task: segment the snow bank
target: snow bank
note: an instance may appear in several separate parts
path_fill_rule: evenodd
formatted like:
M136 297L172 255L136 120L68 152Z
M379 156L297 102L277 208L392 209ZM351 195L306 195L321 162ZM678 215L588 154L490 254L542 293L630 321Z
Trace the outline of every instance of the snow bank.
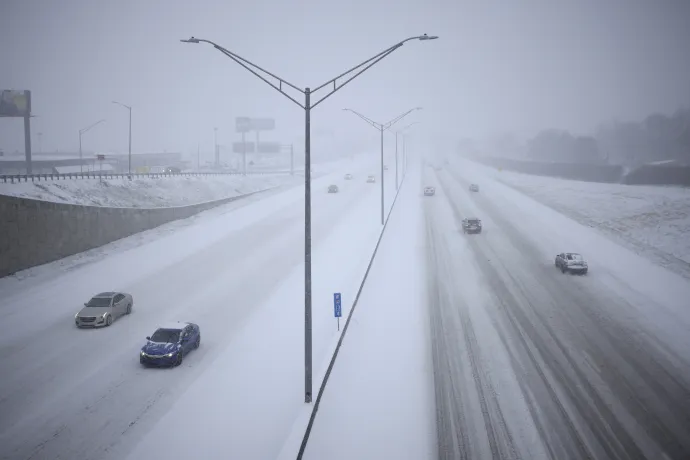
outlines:
M137 178L131 181L125 178L105 179L79 179L14 183L0 183L0 194L56 202L83 205L111 207L140 207L145 208L183 206L227 198L274 186L299 182L300 177L283 174L254 176L186 176L151 178Z
M690 278L690 240L687 236L690 231L690 188L677 187L645 186L583 182L529 175L498 170L463 160L452 160L459 162L466 168L473 168L515 189L585 225L596 229L632 250L659 264Z
M305 453L304 459L437 459L433 380L424 281L424 243L419 180L416 174L404 187L393 212L323 396Z
M131 181L125 178L103 179L62 179L58 180L14 183L0 182L0 194L54 202L107 207L137 207L146 208L182 206L223 199L281 185L298 185L304 182L303 172L296 169L294 177L286 173L242 176L238 175L203 176L140 177ZM348 159L313 165L313 177L316 178L354 164L354 160Z

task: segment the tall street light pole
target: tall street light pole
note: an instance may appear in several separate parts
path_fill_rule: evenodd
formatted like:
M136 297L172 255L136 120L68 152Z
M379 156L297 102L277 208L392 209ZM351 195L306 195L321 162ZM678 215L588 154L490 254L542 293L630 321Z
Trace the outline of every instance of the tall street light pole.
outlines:
M417 122L415 122L411 123L399 130L395 131L395 149L396 171L396 190L397 190L399 186L398 175L398 169L399 171L398 164L398 135L414 125L419 124L418 120Z
M121 106L129 110L129 134L128 169L128 176L129 180L132 180L131 172L132 164L132 153L131 149L132 145L132 107L116 101L112 101L113 103Z
M410 37L395 44L328 81L313 89L309 87L301 88L281 78L259 66L211 41L192 37L181 42L192 43L207 43L243 67L289 99L305 111L305 289L305 403L310 403L312 399L312 323L311 312L312 302L311 269L311 195L310 134L311 110L326 99L377 63L411 40L433 40L439 37L425 35ZM304 104L296 99L284 92L283 85L301 93L304 97ZM311 95L325 88L330 88L329 92L313 103ZM339 79L343 81L338 85Z
M105 121L106 120L102 119L86 127L79 130L79 147L80 169L80 173L83 173L83 165L82 142L82 135L97 125Z
M378 123L359 113L351 109L345 108L344 111L349 111L356 115L376 129L380 131L380 156L381 163L380 167L381 181L381 225L384 225L384 218L385 214L384 209L384 161L383 138L383 133L406 116L414 111L423 109L420 106L415 108L411 109L386 123ZM397 154L396 156L396 172L397 170ZM396 189L397 187L397 175L396 177Z

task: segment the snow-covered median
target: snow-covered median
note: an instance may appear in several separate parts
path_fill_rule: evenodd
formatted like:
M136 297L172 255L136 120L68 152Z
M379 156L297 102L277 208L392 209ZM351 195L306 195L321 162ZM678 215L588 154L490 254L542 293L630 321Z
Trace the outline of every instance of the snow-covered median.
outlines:
M451 160L461 162L465 169L476 168L478 173L486 174L583 224L597 229L639 254L690 279L690 239L686 237L690 229L690 189L681 187L647 186L583 182L501 171L464 160Z

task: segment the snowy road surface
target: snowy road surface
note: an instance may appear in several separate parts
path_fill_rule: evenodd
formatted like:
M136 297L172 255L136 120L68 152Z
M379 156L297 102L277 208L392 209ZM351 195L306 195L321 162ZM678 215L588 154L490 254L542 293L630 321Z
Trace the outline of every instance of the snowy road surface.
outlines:
M139 440L150 437L149 431L185 391L204 379L217 359L236 358L220 383L227 392L232 382L255 383L254 374L273 384L278 379L292 402L300 406L302 347L272 349L268 336L291 332L302 338L302 298L303 224L303 191L302 187L272 195L227 213L213 212L172 233L81 266L60 269L49 276L2 281L0 306L0 459L78 459L124 458ZM314 266L324 265L330 252L343 259L347 249L351 262L342 270L314 272L314 307L317 311L325 302L329 312L332 285L346 282L358 267L360 250L365 260L369 241L377 236L379 186L363 182L375 165L360 165L313 181L313 230ZM174 369L142 369L136 356L145 338L162 322L188 319L201 325L202 345L189 355L181 367ZM244 450L278 449L282 439L276 437L273 444L257 439L273 421L290 417L271 404L263 407L264 417L241 401L252 402L252 388L243 387L244 394L233 393L239 404L220 408L224 390L204 395L205 401L227 415L233 414L237 423L260 431L241 431ZM116 321L109 329L77 330L72 317L92 294L115 289L134 294L134 313ZM199 444L180 434L182 415L177 415L173 427L163 435L194 446L199 456ZM319 326L322 315L315 311L315 346L330 338ZM297 378L269 373L287 365L296 370ZM265 357L263 343L281 362L263 362L252 359ZM157 440L154 453L132 458L158 458L165 441ZM201 421L186 421L181 432L193 425L202 431L210 428ZM270 318L266 318L267 304L274 305L279 294L284 296ZM329 183L338 183L342 192L333 195L324 193ZM355 181L342 181L343 172L354 172ZM316 350L314 364L317 369L321 355ZM285 326L271 328L269 319ZM263 455L242 458L267 458Z
M436 185L437 195L425 201L431 323L435 377L439 455L443 459L485 458L502 459L690 459L690 285L687 280L613 243L594 230L581 225L467 166L447 165L423 168L424 185ZM590 270L587 276L564 275L553 266L556 253L569 251L580 252L588 259ZM462 217L477 217L483 220L483 234L463 235L460 224ZM480 193L469 193L469 182L480 183Z

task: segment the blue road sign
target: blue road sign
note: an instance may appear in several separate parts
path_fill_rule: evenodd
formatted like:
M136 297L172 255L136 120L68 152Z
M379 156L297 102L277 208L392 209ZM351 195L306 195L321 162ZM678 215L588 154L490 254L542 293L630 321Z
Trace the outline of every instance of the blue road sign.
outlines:
M334 316L338 318L342 316L341 299L341 293L334 293Z

